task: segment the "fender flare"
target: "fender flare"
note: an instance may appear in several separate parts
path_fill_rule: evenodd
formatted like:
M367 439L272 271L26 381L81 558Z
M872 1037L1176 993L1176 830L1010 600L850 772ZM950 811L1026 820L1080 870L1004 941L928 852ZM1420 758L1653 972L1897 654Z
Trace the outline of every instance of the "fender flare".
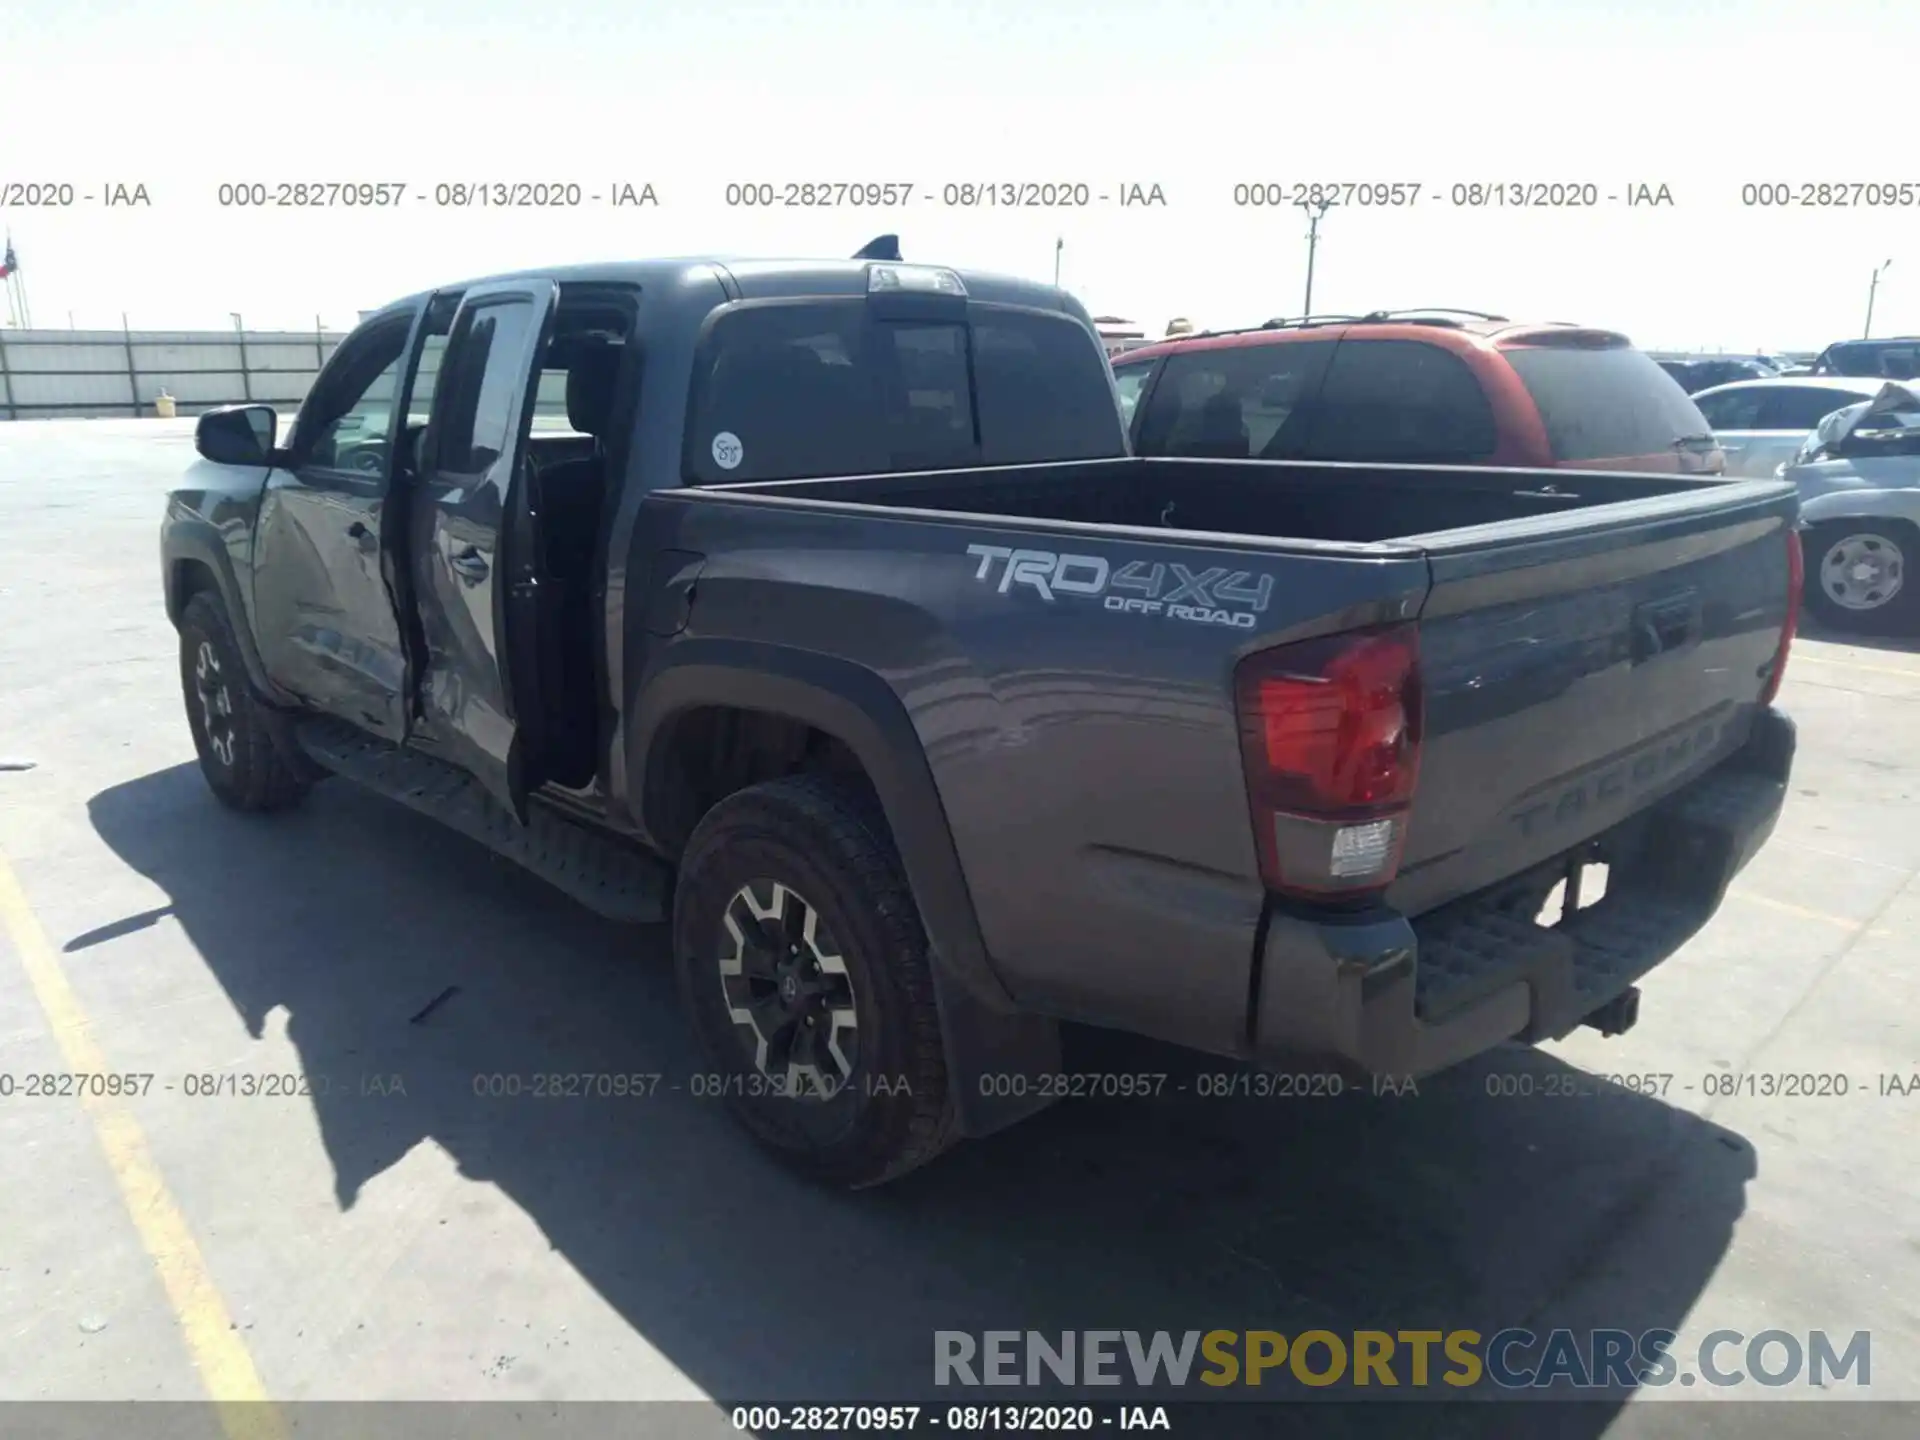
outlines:
M1058 1022L1020 1009L996 974L985 946L946 815L918 733L897 694L879 675L852 662L811 651L743 640L684 638L669 646L640 678L628 710L627 775L640 791L628 799L645 824L650 756L657 738L675 717L695 707L727 706L779 715L816 727L846 743L873 782L928 935L936 1001L962 1135L988 1134L1046 1106L1041 1084L1007 1085L1022 1095L991 1095L988 1076L1018 1073L1025 1078L1057 1074L1061 1064Z
M197 515L183 517L177 513L169 518L162 542L163 576L167 617L177 630L189 595L201 587L184 583L188 567L203 569L212 577L213 587L225 609L252 689L264 702L281 707L292 703L270 682L253 633L250 607L244 604L240 586L223 536L213 525Z

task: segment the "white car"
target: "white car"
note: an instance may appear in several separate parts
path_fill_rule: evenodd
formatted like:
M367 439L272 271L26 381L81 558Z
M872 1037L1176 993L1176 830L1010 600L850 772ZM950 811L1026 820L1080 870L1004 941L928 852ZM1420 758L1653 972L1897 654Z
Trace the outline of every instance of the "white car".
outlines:
M1832 412L1874 398L1881 382L1876 379L1829 376L1779 376L1733 382L1705 389L1691 396L1727 457L1725 473L1728 477L1768 478L1793 459L1810 433Z
M1910 584L1905 577L1908 562L1920 564L1920 382L1886 382L1869 401L1847 407L1825 418L1781 474L1795 483L1800 493L1805 567L1804 601L1812 615L1833 628L1883 634L1920 634L1920 574Z

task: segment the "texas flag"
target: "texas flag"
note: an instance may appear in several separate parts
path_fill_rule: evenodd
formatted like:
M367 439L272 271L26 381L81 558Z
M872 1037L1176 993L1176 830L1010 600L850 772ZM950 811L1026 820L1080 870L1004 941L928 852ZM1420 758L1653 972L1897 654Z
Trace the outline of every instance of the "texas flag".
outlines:
M0 279L4 279L16 273L19 267L17 258L9 236L6 243L4 257L0 259Z

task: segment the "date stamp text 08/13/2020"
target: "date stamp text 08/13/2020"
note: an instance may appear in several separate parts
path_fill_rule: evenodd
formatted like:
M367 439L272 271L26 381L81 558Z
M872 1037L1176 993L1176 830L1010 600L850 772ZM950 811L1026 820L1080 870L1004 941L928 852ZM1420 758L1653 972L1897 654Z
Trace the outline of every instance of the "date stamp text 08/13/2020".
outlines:
M738 180L681 185L648 178L458 179L422 184L413 181L327 178L229 180L187 191L142 180L83 181L47 176L0 179L0 210L152 209L182 198L213 201L223 211L431 211L659 209L669 203L717 204L729 210L842 210L907 213L920 209L1034 211L1164 210L1191 199L1252 211L1312 208L1436 212L1667 210L1698 200L1754 211L1883 211L1920 209L1920 180L1778 179L1676 187L1666 179L1486 178L1439 183L1385 179L1293 179L1265 177L1197 187L1150 179L959 180L930 183L890 179Z
M1920 1072L1855 1075L1838 1071L1738 1072L1712 1069L1690 1077L1673 1073L1487 1072L1475 1087L1494 1101L1629 1098L1668 1100L1691 1094L1710 1100L1733 1098L1835 1102L1862 1098L1920 1102ZM1421 1082L1407 1076L1347 1077L1336 1071L1287 1072L1241 1068L1178 1077L1162 1072L985 1073L977 1079L982 1095L1089 1100L1308 1101L1360 1097L1405 1101L1422 1098ZM395 1098L409 1095L407 1076L384 1072L337 1076L291 1070L195 1072L165 1078L149 1072L0 1072L0 1101L139 1099L165 1094L191 1099L282 1099ZM470 1078L471 1095L479 1100L635 1100L676 1095L711 1100L779 1095L813 1099L824 1082L817 1076L699 1073L672 1079L659 1072L475 1072ZM870 1094L911 1094L910 1078L871 1075L847 1082Z

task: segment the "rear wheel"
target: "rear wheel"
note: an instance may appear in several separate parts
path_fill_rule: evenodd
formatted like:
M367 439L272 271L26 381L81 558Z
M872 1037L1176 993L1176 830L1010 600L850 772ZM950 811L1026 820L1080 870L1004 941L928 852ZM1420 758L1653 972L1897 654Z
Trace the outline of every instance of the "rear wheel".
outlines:
M1920 575L1909 575L1908 565L1920 562L1920 532L1899 520L1859 519L1817 525L1809 530L1804 600L1808 611L1824 625L1836 630L1876 634L1908 633L1920 627Z
M723 1101L748 1132L782 1161L814 1179L850 1187L876 1185L924 1164L952 1142L953 1116L924 931L885 827L845 788L821 777L796 777L751 787L716 805L699 824L682 859L675 899L674 951L683 1000L710 1069L691 1088Z
M271 811L289 808L303 799L309 787L291 768L272 742L267 712L253 696L228 618L216 595L203 590L190 598L183 611L179 628L182 689L189 724L204 777L218 799L231 808L244 811Z

